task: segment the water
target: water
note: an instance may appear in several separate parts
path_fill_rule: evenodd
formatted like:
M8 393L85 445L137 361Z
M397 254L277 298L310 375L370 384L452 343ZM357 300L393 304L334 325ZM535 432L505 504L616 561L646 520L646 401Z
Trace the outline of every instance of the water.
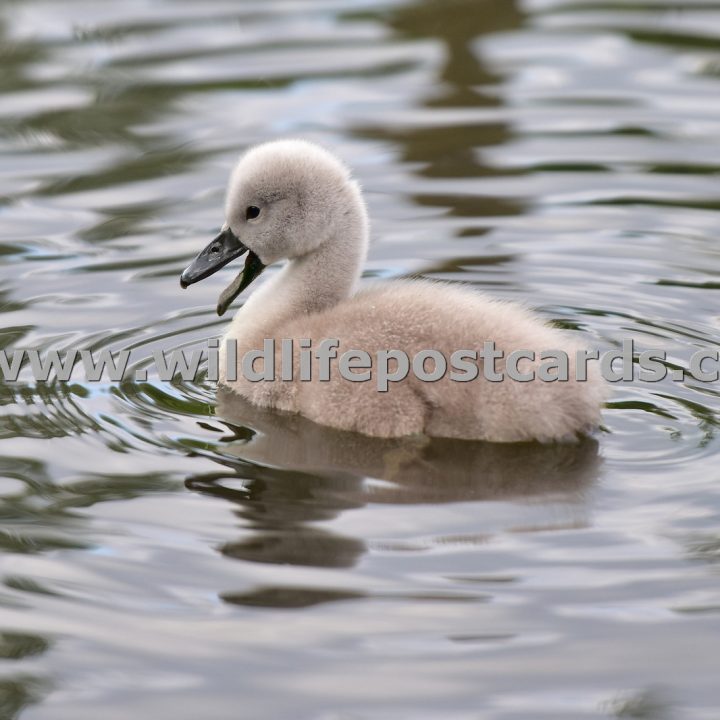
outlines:
M0 6L0 197L3 347L133 349L133 369L149 367L147 382L38 384L29 379L0 387L0 716L5 720L283 718L312 720L631 717L716 720L719 716L720 386L696 380L617 386L598 437L576 448L505 447L434 441L372 442L229 403L209 381L162 383L147 363L151 349L197 348L225 327L213 311L222 278L180 292L178 274L220 224L225 181L236 156L252 142L298 135L329 145L356 169L374 220L368 278L416 274L470 283L498 296L525 301L605 350L632 336L640 348L665 348L670 367L686 367L694 350L718 348L720 271L720 3L711 1L490 0L304 0L299 2L20 0Z

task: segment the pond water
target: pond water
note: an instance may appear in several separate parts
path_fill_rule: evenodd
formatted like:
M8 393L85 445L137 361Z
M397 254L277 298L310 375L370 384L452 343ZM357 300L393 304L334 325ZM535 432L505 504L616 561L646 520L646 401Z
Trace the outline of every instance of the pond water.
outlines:
M669 368L687 368L693 351L718 349L720 325L720 2L697 0L355 0L175 1L18 0L0 5L0 237L3 348L132 350L132 369L149 368L147 381L36 383L28 376L0 387L0 716L5 720L296 718L301 720L602 718L717 719L720 715L720 384L695 380L618 383L597 436L577 446L520 447L434 441L375 442L239 406L205 380L161 382L148 361L152 349L200 348L226 326L213 307L232 270L182 293L179 272L220 226L227 175L239 153L257 141L295 135L324 143L351 164L365 189L374 227L367 278L419 275L470 284L497 296L524 301L602 350L632 338L639 349L664 348Z

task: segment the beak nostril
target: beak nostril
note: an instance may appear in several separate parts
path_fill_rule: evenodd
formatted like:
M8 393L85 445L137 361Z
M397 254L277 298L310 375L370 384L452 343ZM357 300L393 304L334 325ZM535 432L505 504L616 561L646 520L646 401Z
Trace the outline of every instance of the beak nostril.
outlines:
M210 276L236 258L246 253L247 249L231 231L226 229L208 243L200 252L188 267L183 272L182 276L184 285L189 285L204 279Z

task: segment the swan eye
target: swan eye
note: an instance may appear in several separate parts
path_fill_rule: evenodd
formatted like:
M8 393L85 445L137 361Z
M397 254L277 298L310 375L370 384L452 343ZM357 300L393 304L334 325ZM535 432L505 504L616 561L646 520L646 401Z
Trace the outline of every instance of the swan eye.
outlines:
M246 211L246 217L248 220L257 218L260 213L260 208L256 206L249 206Z

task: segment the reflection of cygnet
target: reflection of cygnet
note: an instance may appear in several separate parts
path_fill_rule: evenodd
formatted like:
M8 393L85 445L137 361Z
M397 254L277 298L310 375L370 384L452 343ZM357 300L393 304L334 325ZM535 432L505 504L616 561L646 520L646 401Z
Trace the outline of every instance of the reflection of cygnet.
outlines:
M217 412L238 434L236 439L224 438L222 466L232 472L234 468L243 480L240 502L247 499L248 488L253 487L253 508L263 507L262 513L296 513L309 522L328 518L327 512L346 510L369 502L396 503L435 503L465 501L508 501L526 498L581 498L597 479L601 465L596 438L586 437L575 443L535 443L503 444L417 436L401 438L379 438L327 428L296 414L280 413L255 406L223 386L217 393ZM298 498L291 503L286 495L296 493ZM311 504L300 499L314 498ZM366 482L369 477L379 482Z
M448 374L433 383L421 380L411 372L403 381L390 383L388 392L377 392L375 382L352 382L343 378L334 359L329 381L320 381L316 373L311 382L281 380L250 382L239 368L233 381L221 367L221 381L256 405L299 413L323 425L380 437L395 437L421 433L429 436L499 441L548 440L568 438L597 426L605 387L591 366L588 381L575 381L575 352L582 346L567 334L550 327L527 310L513 304L490 299L468 288L430 281L410 280L381 283L355 293L368 243L368 219L359 188L344 165L330 153L308 142L292 140L267 143L252 149L243 156L232 174L227 198L226 223L221 234L185 269L181 282L185 286L204 278L247 251L244 269L219 298L218 311L222 315L234 298L270 264L287 259L286 266L250 296L231 322L226 338L236 341L238 361L251 349L262 350L264 338L276 339L276 367L281 367L280 339L310 339L315 349L326 339L339 338L338 356L349 350L364 350L374 359L381 350L402 350L412 359L419 351L434 349L449 359L456 350L480 350L488 340L506 357L514 350L535 351L537 361L523 360L518 367L523 373L540 368L540 352L564 350L571 362L568 382L502 380L494 383L483 378L482 358L476 361L480 376L469 382L454 381ZM495 368L504 373L505 360L497 360Z

